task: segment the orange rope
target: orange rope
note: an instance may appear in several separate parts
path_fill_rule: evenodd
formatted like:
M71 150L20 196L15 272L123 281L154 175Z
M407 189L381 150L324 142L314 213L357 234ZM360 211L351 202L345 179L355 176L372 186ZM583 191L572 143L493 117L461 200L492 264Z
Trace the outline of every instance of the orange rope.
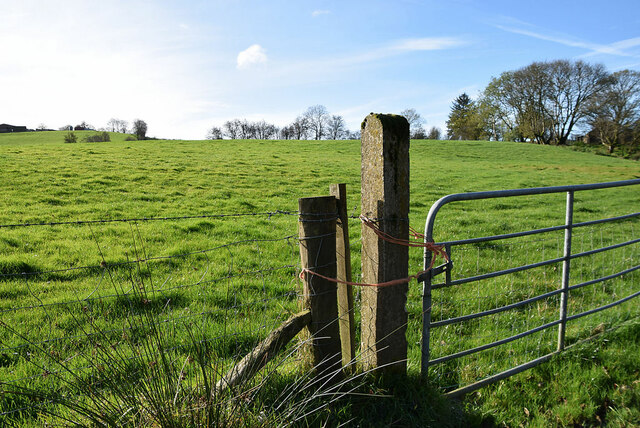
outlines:
M417 240L407 240L394 237L383 231L371 220L361 214L360 218L363 223L364 224L372 229L376 235L387 242L410 247L418 247L425 248L437 255L442 256L445 260L449 261L449 258L443 246L428 242L424 242L424 235L419 233L410 227L410 234Z
M407 240L396 238L381 230L373 221L362 215L359 217L363 223L372 229L377 236L385 241L400 245L411 247L420 247L425 248L436 255L441 255L446 261L450 261L448 255L442 245L437 245L428 242L418 241L418 239L424 240L424 235L419 233L410 227L410 234L417 240ZM431 262L428 268L406 278L398 279L376 284L361 283L339 280L335 278L331 278L310 270L307 268L303 268L300 274L300 279L304 280L304 274L307 273L332 282L355 286L382 287L405 284L427 272L432 268L435 262L435 257L432 257Z
M407 283L411 281L412 279L417 278L422 274L429 270L422 271L417 274L410 276L406 278L393 280L381 283L373 284L365 283L361 283L339 280L335 278L331 278L310 270L306 268L303 268L300 274L300 279L304 279L304 273L308 273L314 276L317 276L321 278L332 282L355 286L380 287L385 287L395 285L399 285Z

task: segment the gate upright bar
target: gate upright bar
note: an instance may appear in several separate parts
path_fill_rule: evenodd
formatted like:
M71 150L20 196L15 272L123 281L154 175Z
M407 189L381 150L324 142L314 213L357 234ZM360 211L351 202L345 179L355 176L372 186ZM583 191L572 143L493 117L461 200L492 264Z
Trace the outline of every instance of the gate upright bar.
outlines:
M571 246L572 242L573 212L574 192L572 191L567 192L566 213L566 227L564 237L564 245L562 283L561 287L562 287L560 306L560 322L558 332L558 344L557 351L563 351L565 344L565 340L567 316L567 309L570 275Z

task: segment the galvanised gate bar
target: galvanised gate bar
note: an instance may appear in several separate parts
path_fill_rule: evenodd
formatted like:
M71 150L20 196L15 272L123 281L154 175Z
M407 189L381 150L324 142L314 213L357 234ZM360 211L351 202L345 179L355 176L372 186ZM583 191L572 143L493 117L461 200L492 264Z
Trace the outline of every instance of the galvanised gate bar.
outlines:
M611 273L571 285L571 262L577 259L630 246L635 250L640 239L632 228L630 233L625 232L625 240L580 252L572 252L572 236L575 229L607 223L628 222L640 216L637 203L625 208L627 214L578 223L574 223L574 196L575 192L628 186L634 201L640 201L640 179L592 184L453 194L440 198L430 209L425 226L425 241L444 246L449 257L449 261L425 273L420 279L423 283L423 321L421 373L426 377L434 366L510 343L558 325L557 344L556 349L509 368L448 392L451 397L461 395L525 370L545 361L565 348L565 335L568 322L617 306L640 295L640 285L636 282L628 295L616 296L615 301L568 315L567 302L572 292L585 287L631 274L640 268L637 252L628 257L630 266ZM446 203L543 194L566 193L566 215L563 225L490 236L440 242L434 240L433 232L437 214ZM508 304L470 313L461 314L432 321L432 310L438 309L432 300L432 291L449 288L453 294L458 286L561 263L562 267L560 284L555 289ZM559 296L557 316L552 320L507 337L503 337L435 358L431 357L433 343L430 342L434 329L463 324L467 322L503 312L518 310L554 296ZM451 279L456 263L456 247L464 245L488 245L482 243L510 240L522 237L564 231L562 255L532 263ZM431 263L432 252L425 250L424 259L425 271ZM434 281L443 273L445 279L441 282Z

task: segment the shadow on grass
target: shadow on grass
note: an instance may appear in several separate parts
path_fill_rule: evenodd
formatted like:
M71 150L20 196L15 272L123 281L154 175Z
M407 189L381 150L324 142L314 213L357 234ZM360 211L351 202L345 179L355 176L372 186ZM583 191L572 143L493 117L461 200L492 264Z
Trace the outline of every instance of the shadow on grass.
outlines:
M328 394L311 389L307 393L307 398L298 390L295 394L295 402L305 402L304 410L309 414L299 415L299 419L294 421L293 426L317 427L334 426L399 427L491 427L499 426L492 416L466 410L460 401L447 399L433 386L416 375L399 376L385 379L372 375L347 380L338 391ZM279 405L268 400L274 397L281 399L288 386L295 383L300 374L289 374L271 380L270 384L260 392L266 396L260 404L269 408ZM343 395L337 400L330 402L333 395Z

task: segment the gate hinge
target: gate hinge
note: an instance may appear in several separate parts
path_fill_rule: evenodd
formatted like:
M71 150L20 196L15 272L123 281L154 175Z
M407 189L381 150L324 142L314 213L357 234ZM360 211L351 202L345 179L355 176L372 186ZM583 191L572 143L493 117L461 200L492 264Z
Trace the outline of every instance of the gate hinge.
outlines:
M423 282L428 278L432 278L447 271L451 271L453 267L453 262L450 260L438 266L435 266L429 270L421 274L417 277L418 282Z

